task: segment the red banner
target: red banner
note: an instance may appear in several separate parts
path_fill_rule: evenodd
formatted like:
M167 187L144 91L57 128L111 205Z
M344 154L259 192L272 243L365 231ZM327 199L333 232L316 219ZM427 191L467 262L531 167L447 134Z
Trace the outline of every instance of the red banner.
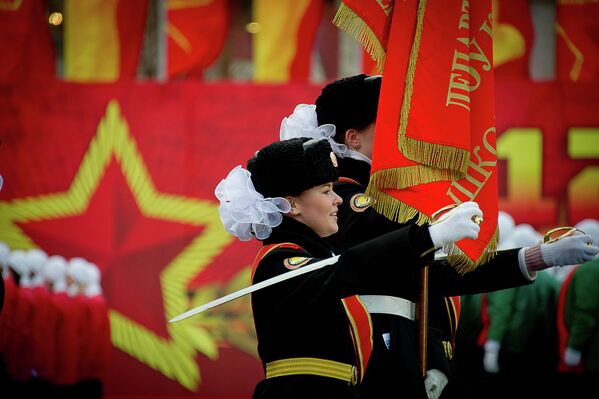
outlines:
M82 85L62 83L46 86L0 86L0 171L5 183L0 195L0 239L14 248L42 247L48 254L85 257L103 268L102 283L109 307L114 349L112 368L105 387L109 398L116 395L248 398L263 374L257 355L248 296L181 323L168 324L166 319L249 284L249 267L260 246L257 242L241 243L224 231L218 217L214 187L236 164L244 164L256 149L278 139L280 122L299 103L312 103L321 90L321 86L289 85L207 84L184 82L167 84ZM500 209L508 211L518 223L530 223L541 232L558 225L572 225L584 218L599 218L599 95L599 84L537 83L526 81L496 82L497 141Z
M450 204L477 200L488 222L483 224L477 240L463 240L447 249L449 260L457 269L467 271L486 261L494 253L496 246L497 188L493 90L493 54L491 1L470 3L457 0L443 3L412 0L393 3L393 9L386 9L387 19L371 20L368 12L352 13L361 7L372 12L382 9L363 0L351 9L343 2L334 22L341 28L351 33L357 30L371 31L384 31L390 25L374 144L371 177L367 192L374 200L373 208L394 221L405 222L416 217L419 224L427 222L436 211ZM357 36L376 60L376 53L367 48L369 42ZM377 43L382 39L376 34Z
M498 81L496 85L496 125L498 133L497 146L499 165L499 208L511 214L518 223L529 223L536 227L538 231L543 232L550 228L562 225L573 225L585 218L599 219L599 115L596 111L599 107L599 84L584 84L534 83L523 81Z
M568 81L583 81L594 82L599 79L599 2L595 0L558 0L556 7L556 67L558 79Z
M534 28L530 8L529 0L493 0L493 50L494 72L496 77L514 77L529 78L529 61L534 40Z
M189 76L201 78L205 69L215 61L221 53L225 45L229 28L229 7L228 0L215 0L199 2L191 0L172 0L166 3L168 8L167 14L168 26L167 25L168 42L167 46L168 56L168 77L184 77Z
M2 37L2 62L0 62L0 83L11 83L25 80L42 82L55 79L55 58L54 47L43 1L35 0L1 0L0 5L0 37Z

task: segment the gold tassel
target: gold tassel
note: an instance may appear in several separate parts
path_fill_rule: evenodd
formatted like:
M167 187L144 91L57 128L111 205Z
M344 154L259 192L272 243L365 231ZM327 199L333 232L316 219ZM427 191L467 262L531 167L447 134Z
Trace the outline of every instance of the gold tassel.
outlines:
M448 169L452 170L459 174L460 178L465 176L469 167L470 153L468 150L440 144L436 144L409 138L405 136L406 131L400 132L398 137L400 150L404 156L410 160L428 165L435 168Z
M379 213L391 220L400 223L404 223L413 219L417 216L416 224L421 225L428 222L430 218L407 204L382 191L374 190L369 186L366 191L366 193L371 199L371 206Z
M373 192L386 187L398 189L403 189L414 186L439 181L449 181L458 180L462 177L456 171L434 168L424 165L415 165L411 166L398 168L391 168L375 172L371 175L368 189L367 190L373 198Z
M371 29L352 9L341 2L336 14L333 19L333 24L346 33L363 46L367 52L376 63L378 72L382 73L385 61L386 51L375 34Z
M496 229L495 233L477 260L470 259L456 244L451 244L447 250L448 262L458 273L463 274L472 271L491 260L497 254L498 234L498 229Z

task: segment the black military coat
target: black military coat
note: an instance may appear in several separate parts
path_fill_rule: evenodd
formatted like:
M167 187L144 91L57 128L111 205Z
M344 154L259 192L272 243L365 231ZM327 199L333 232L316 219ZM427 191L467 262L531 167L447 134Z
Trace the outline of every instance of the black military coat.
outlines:
M375 292L392 289L394 281L400 280L409 268L419 269L427 262L419 256L432 246L426 227L411 226L399 229L341 252L336 263L252 293L252 307L258 341L258 353L264 365L283 359L308 357L328 360L357 366L361 360L355 348L349 321L342 299L364 292ZM275 228L264 244L293 243L302 248L274 247L258 263L253 276L253 284L332 256L336 251L328 242L318 236L307 226L285 216L281 225ZM360 398L357 388L342 380L314 375L289 375L268 378L257 384L253 398ZM409 266L402 266L385 261L394 255L399 249Z

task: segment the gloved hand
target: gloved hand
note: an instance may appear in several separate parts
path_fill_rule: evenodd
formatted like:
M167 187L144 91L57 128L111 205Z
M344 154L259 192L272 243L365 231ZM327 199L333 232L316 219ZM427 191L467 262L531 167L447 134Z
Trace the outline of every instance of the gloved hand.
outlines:
M593 259L599 252L599 247L593 244L593 240L590 235L575 232L574 234L550 243L539 244L525 248L525 260L528 270L535 271L541 270L553 266L561 266L579 264L585 263Z
M552 243L546 244L541 244L541 252L544 262L549 266L559 266L579 264L585 263L593 259L599 252L599 247L593 244L593 240L591 236L587 234L579 234L575 233L572 235L561 239Z
M495 374L499 372L500 368L498 362L498 356L501 345L498 341L494 340L489 340L484 344L484 349L483 366L486 372Z
M438 399L448 382L448 380L444 373L437 369L431 369L426 372L426 376L424 380L424 383L428 399Z
M476 202L469 201L461 204L442 216L439 222L429 225L429 231L433 244L436 248L440 248L444 246L458 241L465 238L476 239L480 231L480 226L472 220L476 216L482 218L483 214Z
M578 366L580 364L582 356L581 352L570 347L567 347L564 353L564 357L563 358L564 362L567 366L574 367Z

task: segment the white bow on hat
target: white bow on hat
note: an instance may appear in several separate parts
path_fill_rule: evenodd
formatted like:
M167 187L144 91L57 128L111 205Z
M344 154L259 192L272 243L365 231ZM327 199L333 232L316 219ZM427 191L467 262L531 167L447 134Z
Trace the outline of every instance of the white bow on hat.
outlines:
M291 206L288 201L283 197L266 198L256 191L252 182L250 172L240 166L236 166L216 187L215 194L221 203L218 209L221 220L226 230L243 241L247 241L255 236L258 240L263 240L270 236L273 227L278 226L282 221L282 213L289 213Z
M348 150L346 145L338 143L332 138L335 136L336 128L334 124L324 124L319 126L317 120L316 105L312 104L298 104L295 108L292 114L288 117L283 118L280 129L280 140L285 140L295 138L304 137L322 139L327 139L334 153L341 158L345 157Z

